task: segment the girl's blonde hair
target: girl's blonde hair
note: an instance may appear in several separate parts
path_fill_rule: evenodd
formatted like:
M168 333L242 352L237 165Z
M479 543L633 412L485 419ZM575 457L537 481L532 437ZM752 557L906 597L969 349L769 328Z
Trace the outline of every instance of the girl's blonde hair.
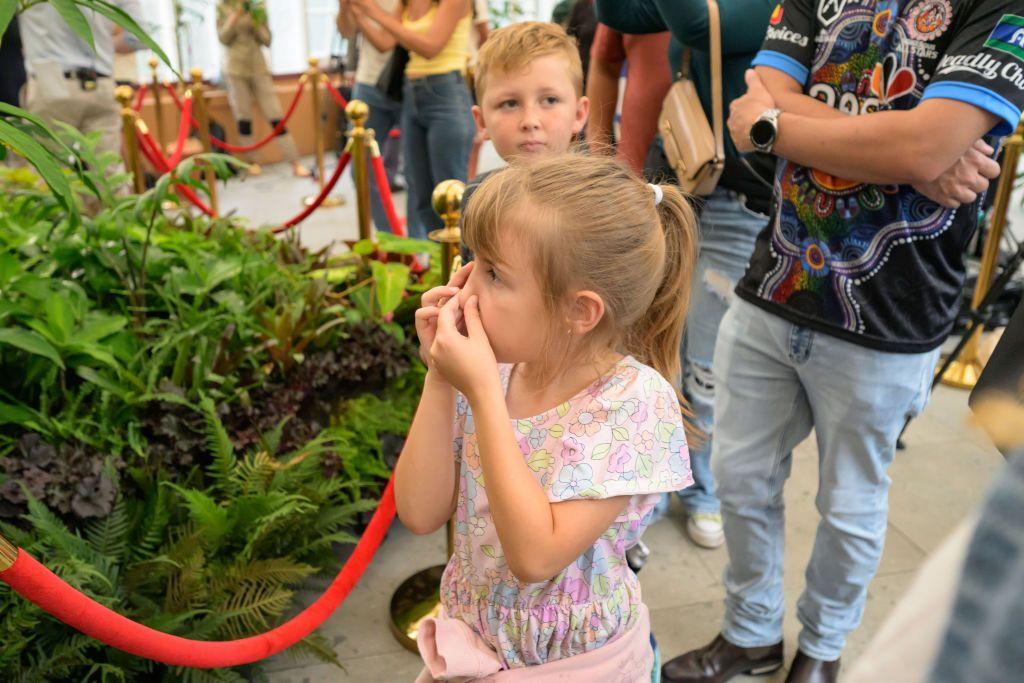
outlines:
M501 235L505 236L504 248L522 250L534 268L550 317L542 339L551 356L537 366L541 379L554 377L568 364L582 359L570 356L571 339L566 332L568 295L577 290L592 290L604 300L605 314L579 353L593 352L602 346L627 353L655 369L678 390L680 383L680 342L690 298L691 280L697 254L698 229L694 211L684 194L674 185L659 185L663 198L656 207L654 189L624 166L611 158L568 154L540 159L530 164L511 166L488 177L473 194L464 218L463 240L478 256L499 264L503 261Z

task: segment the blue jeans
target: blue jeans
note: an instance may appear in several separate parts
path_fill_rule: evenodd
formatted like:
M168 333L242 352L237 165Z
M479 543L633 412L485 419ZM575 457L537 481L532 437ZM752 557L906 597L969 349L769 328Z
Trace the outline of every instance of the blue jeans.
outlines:
M369 106L369 116L364 127L374 130L376 139L382 151L391 142L388 137L389 131L399 123L402 109L402 105L382 94L374 85L356 82L352 91L352 98L360 100ZM391 227L385 211L375 177L367 159L367 172L369 180L371 211L375 227L378 231L391 232Z
M722 577L727 591L723 635L740 647L766 646L781 641L783 621L784 484L791 470L791 450L815 429L819 461L819 483L815 501L820 517L811 558L806 569L806 587L796 607L802 627L798 646L806 655L829 662L840 657L847 635L860 623L868 585L876 570L883 549L887 520L889 480L886 471L894 456L896 440L906 417L918 414L926 404L939 349L921 354L897 354L868 349L788 322L736 297L722 321L714 357L716 427L712 463L722 510L729 563Z
M712 371L715 344L720 323L734 295L733 289L746 270L758 234L767 224L769 218L746 209L737 194L719 187L707 200L700 217L701 225L700 253L691 283L691 302L681 349L683 376L683 392L693 411L696 423L705 436L703 441L691 445L690 457L695 484L677 493L684 508L688 514L719 512L719 502L715 494L715 484L710 465L714 409L714 381Z
M409 79L405 83L401 124L408 190L407 218L409 237L425 239L428 231L444 227L441 219L433 210L431 196L436 185L445 179L467 180L468 162L475 128L471 112L472 103L463 75L454 71L448 73Z

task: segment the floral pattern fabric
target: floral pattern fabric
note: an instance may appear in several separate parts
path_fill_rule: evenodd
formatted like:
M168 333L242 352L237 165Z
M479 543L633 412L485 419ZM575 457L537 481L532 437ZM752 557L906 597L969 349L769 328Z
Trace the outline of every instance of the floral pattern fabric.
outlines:
M625 551L639 540L662 493L681 489L693 484L683 421L674 389L658 372L627 355L607 374L569 401L533 417L510 421L524 459L551 502L631 496L626 508L593 546L549 581L531 584L520 582L507 566L490 511L472 413L464 396L457 395L455 457L461 462L454 551L441 582L441 601L449 616L463 620L494 649L505 668L537 665L593 650L617 638L635 624L641 599L639 580L626 563ZM512 366L499 366L506 391Z

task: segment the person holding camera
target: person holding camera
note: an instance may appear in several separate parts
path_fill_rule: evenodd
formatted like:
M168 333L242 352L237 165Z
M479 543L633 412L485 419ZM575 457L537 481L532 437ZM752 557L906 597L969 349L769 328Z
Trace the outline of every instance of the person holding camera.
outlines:
M242 146L252 144L252 117L254 106L258 107L272 127L276 127L282 118L281 107L261 48L271 45L271 37L265 6L258 0L227 0L218 6L218 38L225 47L226 59L224 70L230 108L236 121ZM283 128L278 135L277 141L285 160L291 164L295 176L308 177L311 173L300 163L298 152L293 139ZM253 162L248 171L252 175L258 175L262 169Z
M352 94L353 99L362 101L368 105L370 113L364 126L374 131L383 153L386 146L397 142L389 139L389 131L399 126L402 104L390 98L376 86L385 65L392 56L393 50L380 50L361 33L352 10L352 0L339 0L339 9L336 20L338 31L348 40L357 40L358 57ZM370 182L371 211L376 229L380 231L391 232L391 227L376 183ZM393 12L400 0L375 0L384 12ZM394 173L390 172L388 177L393 177Z

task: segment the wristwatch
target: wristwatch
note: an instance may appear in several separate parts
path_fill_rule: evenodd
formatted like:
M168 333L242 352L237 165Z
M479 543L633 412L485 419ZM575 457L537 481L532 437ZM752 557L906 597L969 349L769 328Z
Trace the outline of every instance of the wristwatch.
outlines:
M771 108L762 113L752 126L749 133L749 138L752 145L758 152L771 153L777 138L778 130L778 118L782 111L776 108Z

